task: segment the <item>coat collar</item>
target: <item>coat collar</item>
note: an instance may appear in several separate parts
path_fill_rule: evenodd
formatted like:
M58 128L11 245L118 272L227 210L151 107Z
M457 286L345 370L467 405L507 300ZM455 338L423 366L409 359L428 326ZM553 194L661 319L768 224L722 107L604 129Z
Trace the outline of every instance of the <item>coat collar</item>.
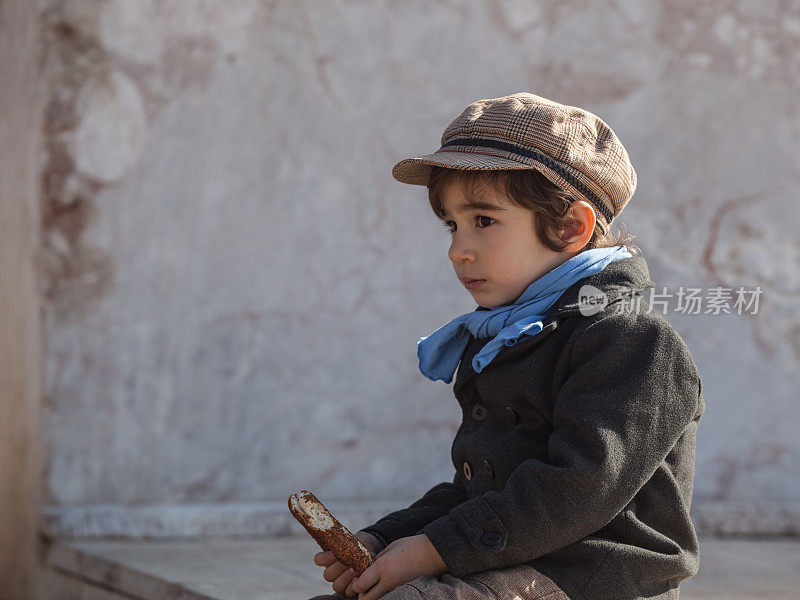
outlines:
M548 311L548 315L560 317L576 313L580 314L579 303L579 296L581 288L585 285L591 285L603 291L607 295L609 304L620 300L632 291L640 291L652 287L656 284L650 278L649 270L643 256L636 255L612 262L601 271L574 284L565 291L553 307Z
M608 298L608 305L618 302L632 291L640 291L654 286L655 282L650 279L649 269L643 256L635 255L611 263L598 273L580 280L567 289L548 311L543 321L543 329L535 335L526 338L514 346L502 348L487 368L489 368L530 350L541 342L557 327L560 320L575 314L580 315L579 298L581 288L585 285L591 285L601 290ZM470 379L476 374L470 361L460 361L453 389L455 393ZM488 338L477 339L471 333L465 356L474 356L473 345L476 346L475 352L487 342Z

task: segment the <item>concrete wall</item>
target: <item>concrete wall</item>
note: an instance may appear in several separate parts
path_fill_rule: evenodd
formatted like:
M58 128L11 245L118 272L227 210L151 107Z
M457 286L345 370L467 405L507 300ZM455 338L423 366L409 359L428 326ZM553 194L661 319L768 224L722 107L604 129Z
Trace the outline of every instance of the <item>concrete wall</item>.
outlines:
M434 152L446 125L474 100L526 90L593 111L609 122L626 146L639 176L639 189L620 219L636 234L659 287L762 287L758 314L666 314L692 349L703 378L707 408L699 431L694 509L703 529L797 532L800 520L798 385L800 381L800 248L796 205L800 163L797 67L800 63L800 5L792 2L705 1L490 2L132 1L45 1L41 17L48 95L42 196L47 338L45 495L51 532L108 532L95 505L167 505L269 502L283 512L287 495L307 487L326 500L390 499L399 507L451 475L449 448L461 416L449 386L425 380L416 367L416 339L476 306L454 277L446 255L448 237L427 208L424 188L400 185L389 174L395 162L413 154ZM176 526L173 512L156 508L154 532Z

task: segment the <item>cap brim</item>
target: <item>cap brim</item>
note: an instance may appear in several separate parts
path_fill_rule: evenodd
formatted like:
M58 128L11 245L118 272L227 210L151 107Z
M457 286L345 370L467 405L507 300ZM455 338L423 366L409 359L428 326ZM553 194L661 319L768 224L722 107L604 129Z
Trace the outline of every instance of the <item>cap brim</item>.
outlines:
M537 163L528 164L494 155L448 151L443 151L428 155L405 159L397 163L392 170L393 177L400 182L415 185L427 186L432 165L453 169L470 170L537 170L550 180L554 184L564 189L568 182L559 183L557 175L544 166ZM603 234L608 233L610 225L596 208L595 212ZM576 198L583 199L592 204L590 200L586 199L579 191L570 187L568 191Z
M393 177L400 182L415 185L427 186L432 166L436 166L454 169L471 170L495 170L518 169L538 170L536 166L492 155L460 152L444 151L422 156L405 159L397 163L392 170Z

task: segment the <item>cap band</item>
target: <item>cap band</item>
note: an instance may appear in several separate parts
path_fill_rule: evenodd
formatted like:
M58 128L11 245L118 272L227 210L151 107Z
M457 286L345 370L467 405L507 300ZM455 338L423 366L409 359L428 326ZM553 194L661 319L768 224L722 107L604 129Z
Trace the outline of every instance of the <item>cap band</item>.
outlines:
M442 144L442 148L454 145L473 146L482 146L510 152L528 157L538 161L555 171L586 196L599 211L604 215L610 224L614 217L613 212L603 203L599 197L580 181L559 162L537 151L510 143L480 138L464 137L451 139Z

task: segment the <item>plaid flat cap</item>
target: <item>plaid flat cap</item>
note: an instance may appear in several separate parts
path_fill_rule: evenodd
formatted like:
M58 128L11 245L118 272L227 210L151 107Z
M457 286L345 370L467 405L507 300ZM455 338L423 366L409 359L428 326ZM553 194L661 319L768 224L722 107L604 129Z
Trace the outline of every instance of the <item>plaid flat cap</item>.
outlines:
M498 98L480 100L471 104L447 127L442 136L440 149L431 154L404 159L393 166L392 177L403 183L427 186L432 166L469 170L535 169L576 199L583 199L595 207L600 227L604 234L634 194L637 184L637 176L624 147L609 125L592 113L578 107L566 105L529 93L522 92Z

